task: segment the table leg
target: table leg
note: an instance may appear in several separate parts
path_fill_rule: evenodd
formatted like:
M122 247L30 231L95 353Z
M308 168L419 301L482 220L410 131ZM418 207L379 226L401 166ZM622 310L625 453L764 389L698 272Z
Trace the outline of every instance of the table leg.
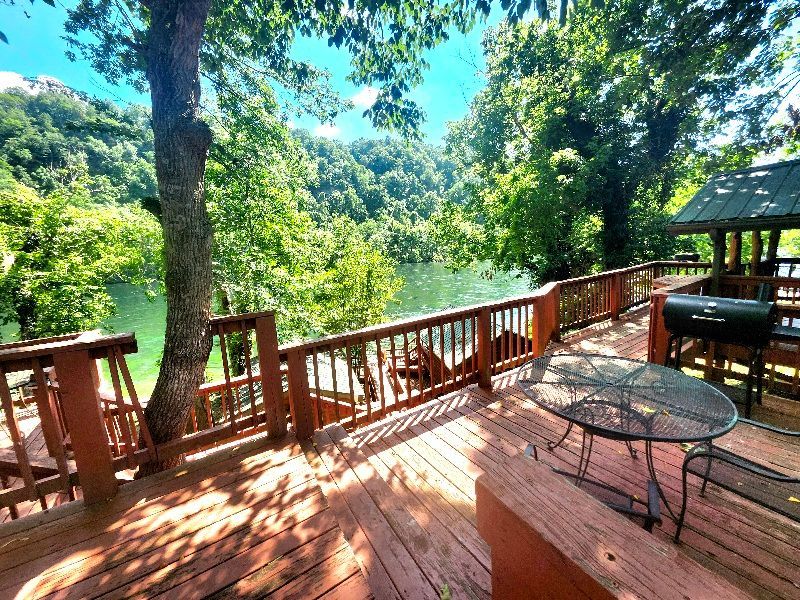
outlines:
M593 446L593 434L583 429L581 453L575 483L576 487L580 487L587 473Z
M552 451L553 450L561 445L566 439L570 433L572 429L574 424L570 422L563 436L555 443L551 442L547 442L548 449Z
M635 449L630 441L626 441L625 443L632 458L637 458L638 456L637 450Z
M657 475L654 466L652 451L652 441L646 441L645 444L646 456L646 460L650 478L654 483L660 498L673 521L677 521L677 517L670 506L667 500L660 484L658 481Z

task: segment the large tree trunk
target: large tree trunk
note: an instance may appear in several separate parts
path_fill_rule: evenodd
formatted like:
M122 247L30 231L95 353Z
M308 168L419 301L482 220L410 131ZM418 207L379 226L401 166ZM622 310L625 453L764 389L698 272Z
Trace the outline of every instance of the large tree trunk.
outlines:
M204 177L207 154L212 139L210 129L199 117L200 82L199 77L199 51L211 0L156 0L151 3L147 77L150 82L156 165L164 240L167 311L164 351L158 379L145 412L146 421L155 444L178 438L184 433L186 421L198 387L202 380L212 341L208 326L211 296L211 253L212 231L205 204ZM166 463L145 465L139 473L144 474L178 464L178 459Z
M614 269L629 266L630 258L630 232L629 228L630 210L630 199L620 190L619 187L608 188L607 195L602 204L603 227L601 237L605 269Z

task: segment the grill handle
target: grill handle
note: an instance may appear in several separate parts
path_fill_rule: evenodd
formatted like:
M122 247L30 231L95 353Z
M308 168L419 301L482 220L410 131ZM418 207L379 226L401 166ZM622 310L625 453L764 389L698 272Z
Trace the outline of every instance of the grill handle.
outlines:
M692 319L699 320L715 322L723 323L727 320L725 318L721 318L709 317L697 315L692 315Z

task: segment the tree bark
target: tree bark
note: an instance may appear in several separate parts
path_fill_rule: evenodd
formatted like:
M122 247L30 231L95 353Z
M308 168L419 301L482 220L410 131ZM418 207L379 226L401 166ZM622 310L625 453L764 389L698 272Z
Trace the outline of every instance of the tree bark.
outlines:
M151 18L147 56L147 77L150 85L156 166L164 239L165 279L167 307L165 339L162 362L155 388L145 411L145 418L153 440L157 444L181 437L198 387L202 381L212 341L208 325L211 308L211 255L212 231L205 204L204 175L207 156L212 139L210 128L201 119L199 113L200 84L199 73L199 53L211 0L156 0L151 3ZM147 463L140 471L140 475L179 464L180 458L163 463Z
M727 271L731 274L739 274L741 263L742 235L741 231L731 232L731 237L727 267Z

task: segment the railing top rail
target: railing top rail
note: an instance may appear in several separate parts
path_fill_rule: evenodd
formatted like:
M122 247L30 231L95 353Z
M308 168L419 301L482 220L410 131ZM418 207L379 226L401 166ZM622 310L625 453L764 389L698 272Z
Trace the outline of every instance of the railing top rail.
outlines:
M253 320L264 317L274 316L274 311L259 311L257 312L253 312L230 315L218 315L212 316L209 322L212 325L216 325L226 323Z
M712 278L710 274L708 275L693 275L685 277L682 281L679 281L668 286L652 291L652 295L659 296L685 292L693 290L703 286L705 284L710 282Z
M723 283L745 283L749 282L754 283L764 283L783 284L799 286L800 284L800 278L787 276L754 275L721 275L719 280Z
M282 355L287 352L317 347L344 344L348 342L394 334L423 323L442 320L453 319L466 316L485 309L500 308L522 302L529 302L545 296L550 293L557 287L558 283L552 282L527 294L496 301L455 308L376 325L348 332L326 336L313 340L288 343L280 346L279 350Z
M100 358L106 355L105 349L112 346L121 346L123 354L137 352L137 344L134 332L117 334L90 336L84 335L53 342L31 344L7 348L0 348L0 362L8 373L11 370L5 367L25 369L25 366L16 364L17 361L25 361L35 358L47 357L57 353L68 351L89 350L92 358Z

